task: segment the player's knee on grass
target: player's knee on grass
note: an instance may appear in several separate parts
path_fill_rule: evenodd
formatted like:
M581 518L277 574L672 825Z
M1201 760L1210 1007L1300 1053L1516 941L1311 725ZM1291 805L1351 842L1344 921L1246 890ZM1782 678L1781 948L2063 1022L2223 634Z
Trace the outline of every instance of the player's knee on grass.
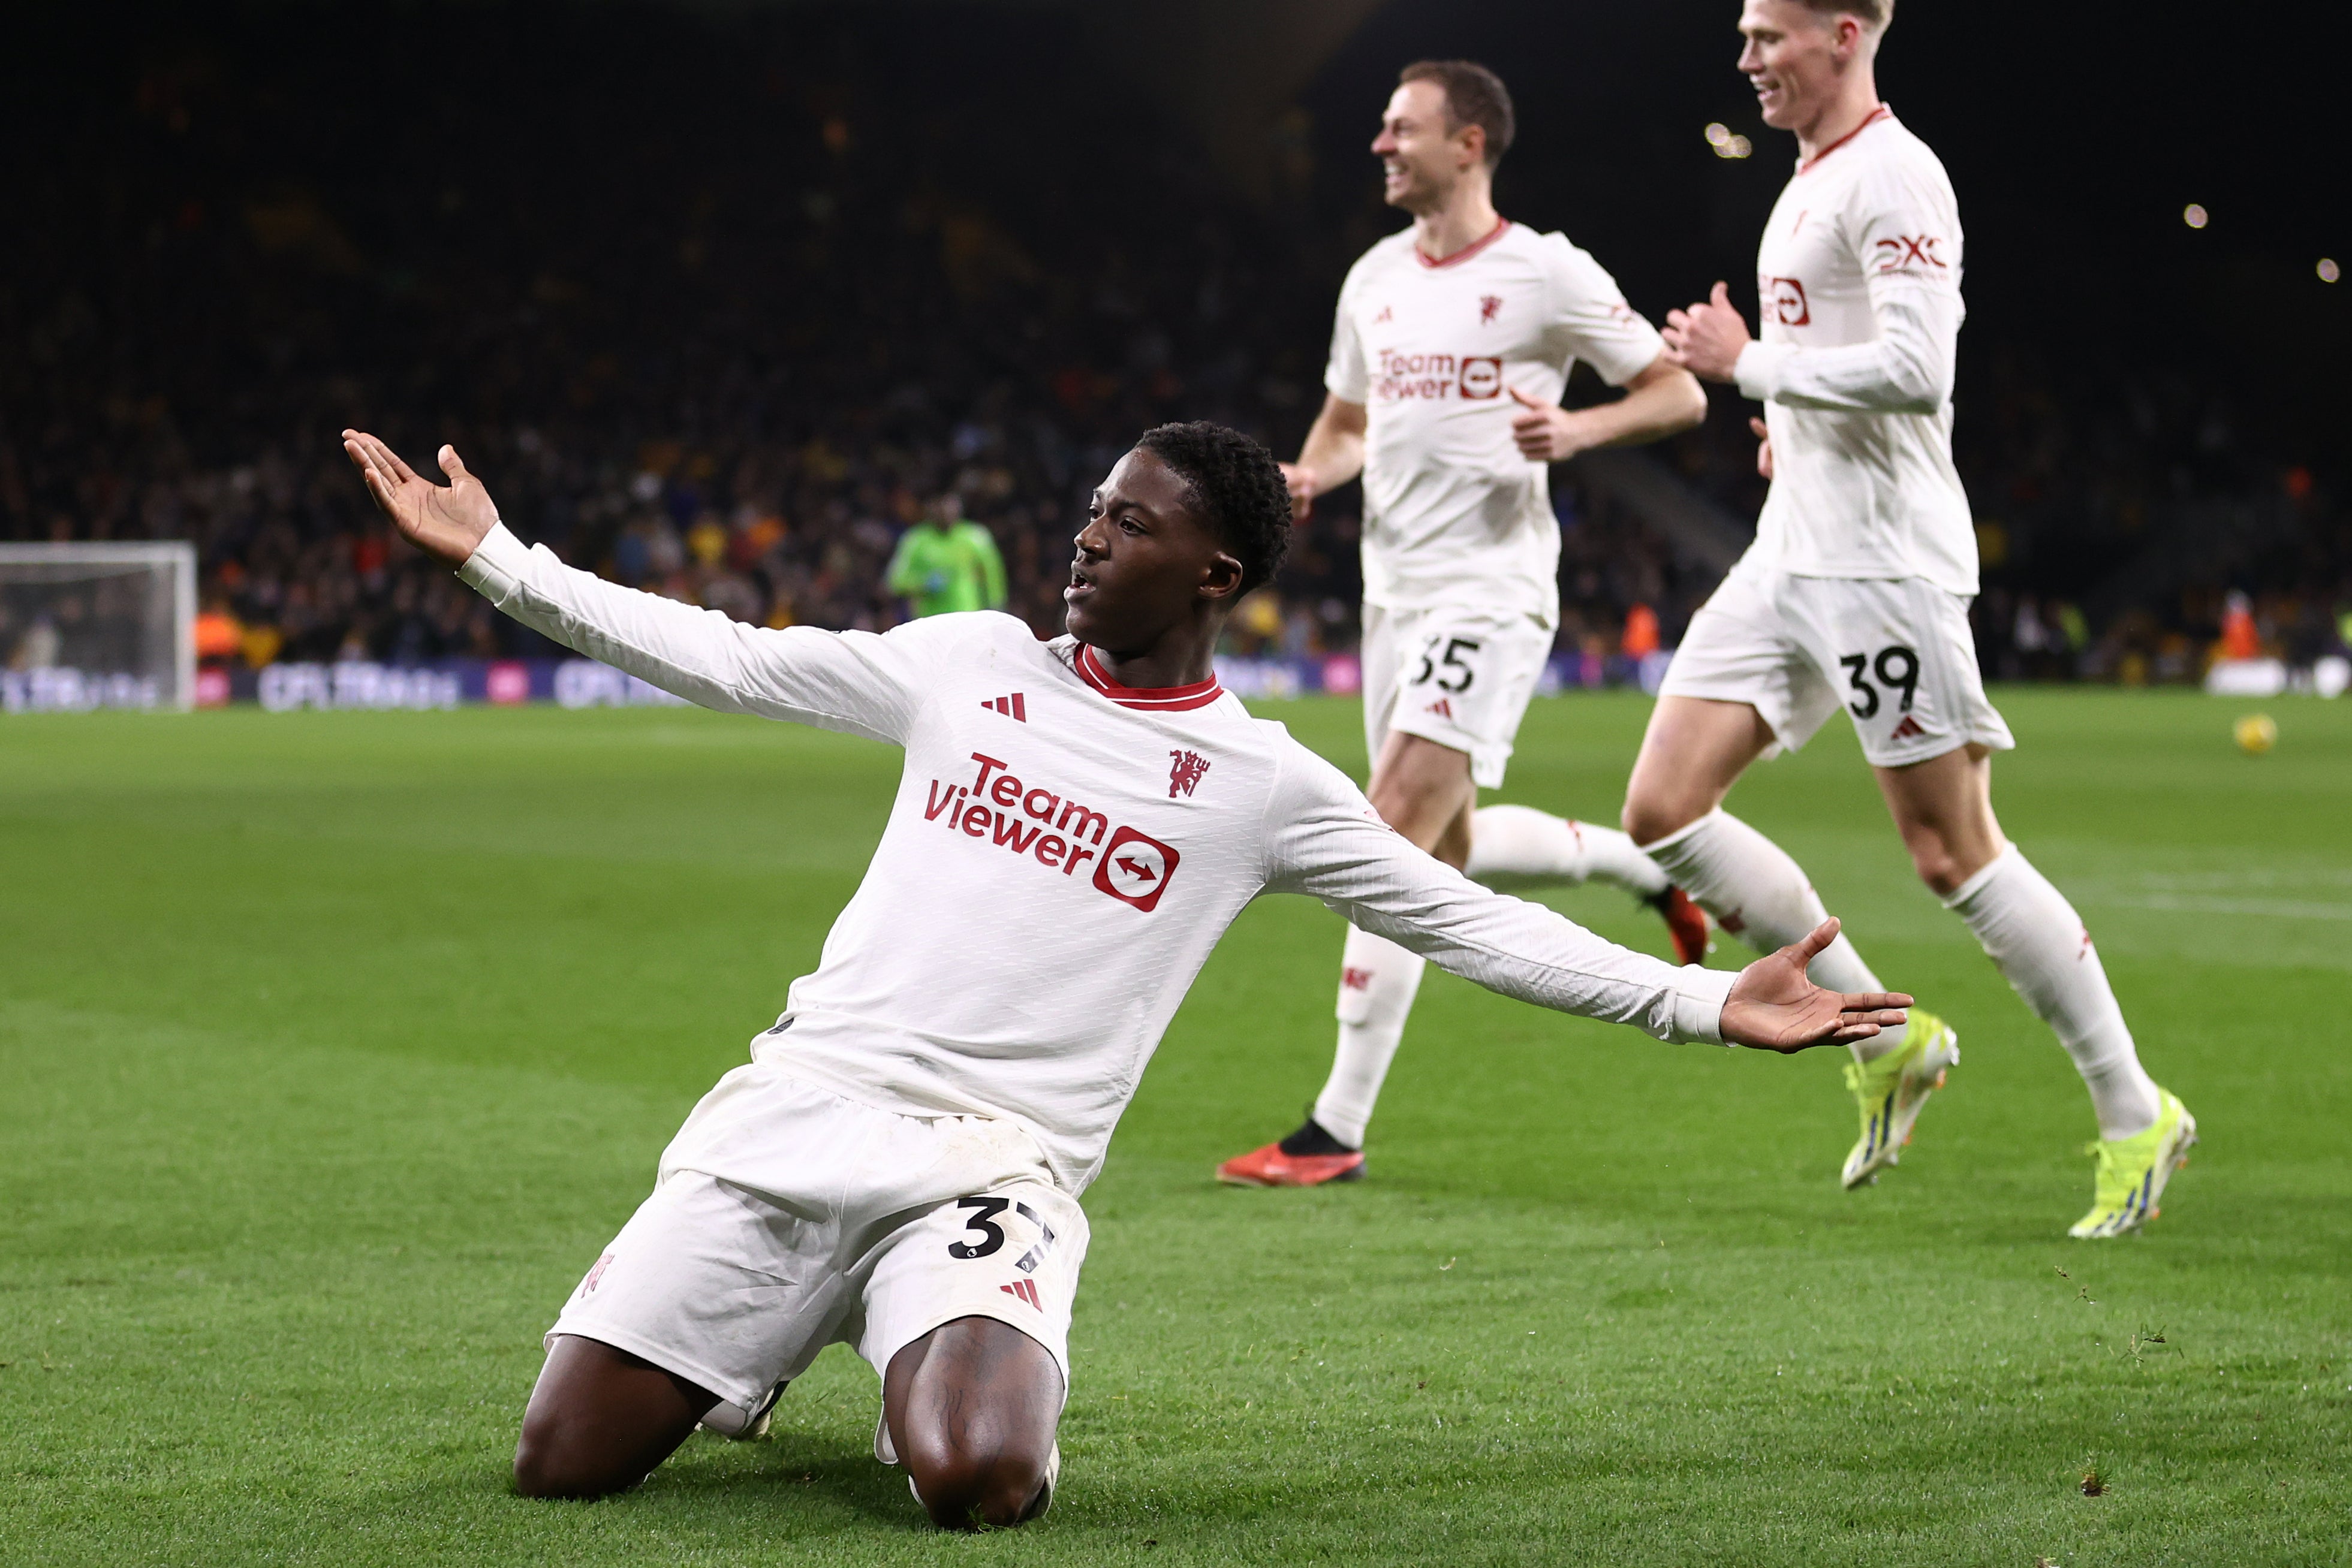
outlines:
M894 1445L932 1522L943 1529L1007 1528L1027 1521L1042 1502L1063 1398L1062 1374L1048 1351L1019 1330L990 1318L957 1319L900 1350L892 1359L886 1380L886 1415Z
M1023 1523L1035 1511L1045 1480L1047 1465L1045 1456L1001 1448L981 1453L946 1439L930 1445L918 1437L915 1452L902 1455L931 1522L944 1529L1005 1528Z
M646 1361L593 1340L566 1334L556 1339L526 1411L513 1467L515 1487L524 1497L586 1500L615 1493L638 1484L682 1442L717 1396Z

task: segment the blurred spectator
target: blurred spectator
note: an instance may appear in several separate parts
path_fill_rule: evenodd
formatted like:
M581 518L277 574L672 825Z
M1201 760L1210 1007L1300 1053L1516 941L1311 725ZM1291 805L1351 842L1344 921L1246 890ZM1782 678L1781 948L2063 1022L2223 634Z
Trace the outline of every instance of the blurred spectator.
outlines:
M282 11L215 9L142 55L67 7L0 101L0 133L22 150L17 207L37 213L0 267L0 535L16 538L188 538L199 546L208 661L551 653L381 528L338 451L337 431L364 422L415 461L454 440L520 533L598 572L758 624L884 628L900 616L904 541L942 532L919 498L959 496L949 535L989 539L992 561L954 591L1058 631L1066 564L1087 491L1139 431L1166 418L1216 418L1293 452L1316 405L1332 298L1347 263L1393 218L1371 193L1336 222L1279 222L1222 186L1184 137L1132 106L1066 137L1059 83L1088 76L1073 24L1042 8L929 9L919 28L887 11L782 7L729 20L682 8L576 9L562 58L541 47L522 7L466 11L473 47L448 55L432 26L376 29L369 14L323 7L291 27ZM1970 329L1957 452L1978 514L1985 586L1974 620L1987 671L2010 677L2190 680L2236 590L2256 631L2295 660L2352 634L2352 526L2328 471L2266 465L2222 398L2171 367L2056 364ZM1559 469L1561 647L1580 679L1675 643L1717 573L1625 506L1596 499ZM1234 624L1234 647L1302 654L1351 648L1360 588L1353 494L1339 493L1297 532L1286 572ZM1708 423L1659 454L1739 517L1762 499L1742 406L1726 397ZM43 622L10 632L10 662L58 658L71 630ZM1018 84L969 68L983 34L992 58L1020 60Z
M948 491L932 501L925 513L899 538L885 575L888 591L908 600L918 618L946 612L1002 609L1008 600L1003 563L995 540L987 528L962 517L961 496Z

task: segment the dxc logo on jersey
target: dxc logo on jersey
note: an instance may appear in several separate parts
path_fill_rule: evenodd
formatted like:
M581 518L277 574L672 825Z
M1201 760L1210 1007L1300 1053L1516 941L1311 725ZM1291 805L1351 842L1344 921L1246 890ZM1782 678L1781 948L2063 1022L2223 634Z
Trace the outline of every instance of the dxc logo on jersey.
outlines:
M991 843L1066 876L1087 861L1097 862L1091 883L1102 893L1147 913L1156 908L1181 858L1175 848L1129 827L1111 825L1106 815L1044 787L1031 786L1010 771L1005 761L974 752L980 772L971 785L952 785L936 779L929 781L925 821L944 821L950 830Z
M1877 272L1887 272L1905 269L1916 263L1944 270L1948 267L1937 253L1941 238L1935 235L1902 236L1880 238L1873 247L1878 256Z

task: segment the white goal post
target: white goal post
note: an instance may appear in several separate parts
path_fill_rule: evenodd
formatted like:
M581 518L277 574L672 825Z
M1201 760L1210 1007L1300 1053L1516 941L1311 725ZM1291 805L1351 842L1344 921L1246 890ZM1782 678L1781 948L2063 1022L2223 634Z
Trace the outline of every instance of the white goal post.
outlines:
M190 709L195 698L196 551L193 543L174 542L0 543L0 711L79 711L100 707Z

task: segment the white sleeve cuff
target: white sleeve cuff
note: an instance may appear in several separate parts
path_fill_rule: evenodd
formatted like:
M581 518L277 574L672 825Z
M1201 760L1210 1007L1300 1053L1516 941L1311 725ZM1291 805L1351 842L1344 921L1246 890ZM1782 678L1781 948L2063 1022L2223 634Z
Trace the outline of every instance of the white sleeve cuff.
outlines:
M1720 1045L1727 1043L1722 1036L1721 1017L1725 1001L1738 977L1738 971L1713 970L1689 965L1680 969L1675 1001L1674 1030L1677 1040Z
M457 571L461 580L495 603L502 603L513 594L526 569L530 549L500 522L496 524Z
M1783 369L1790 356L1797 350L1797 345L1751 340L1742 350L1734 366L1734 379L1742 395L1759 402L1771 402L1780 390Z

